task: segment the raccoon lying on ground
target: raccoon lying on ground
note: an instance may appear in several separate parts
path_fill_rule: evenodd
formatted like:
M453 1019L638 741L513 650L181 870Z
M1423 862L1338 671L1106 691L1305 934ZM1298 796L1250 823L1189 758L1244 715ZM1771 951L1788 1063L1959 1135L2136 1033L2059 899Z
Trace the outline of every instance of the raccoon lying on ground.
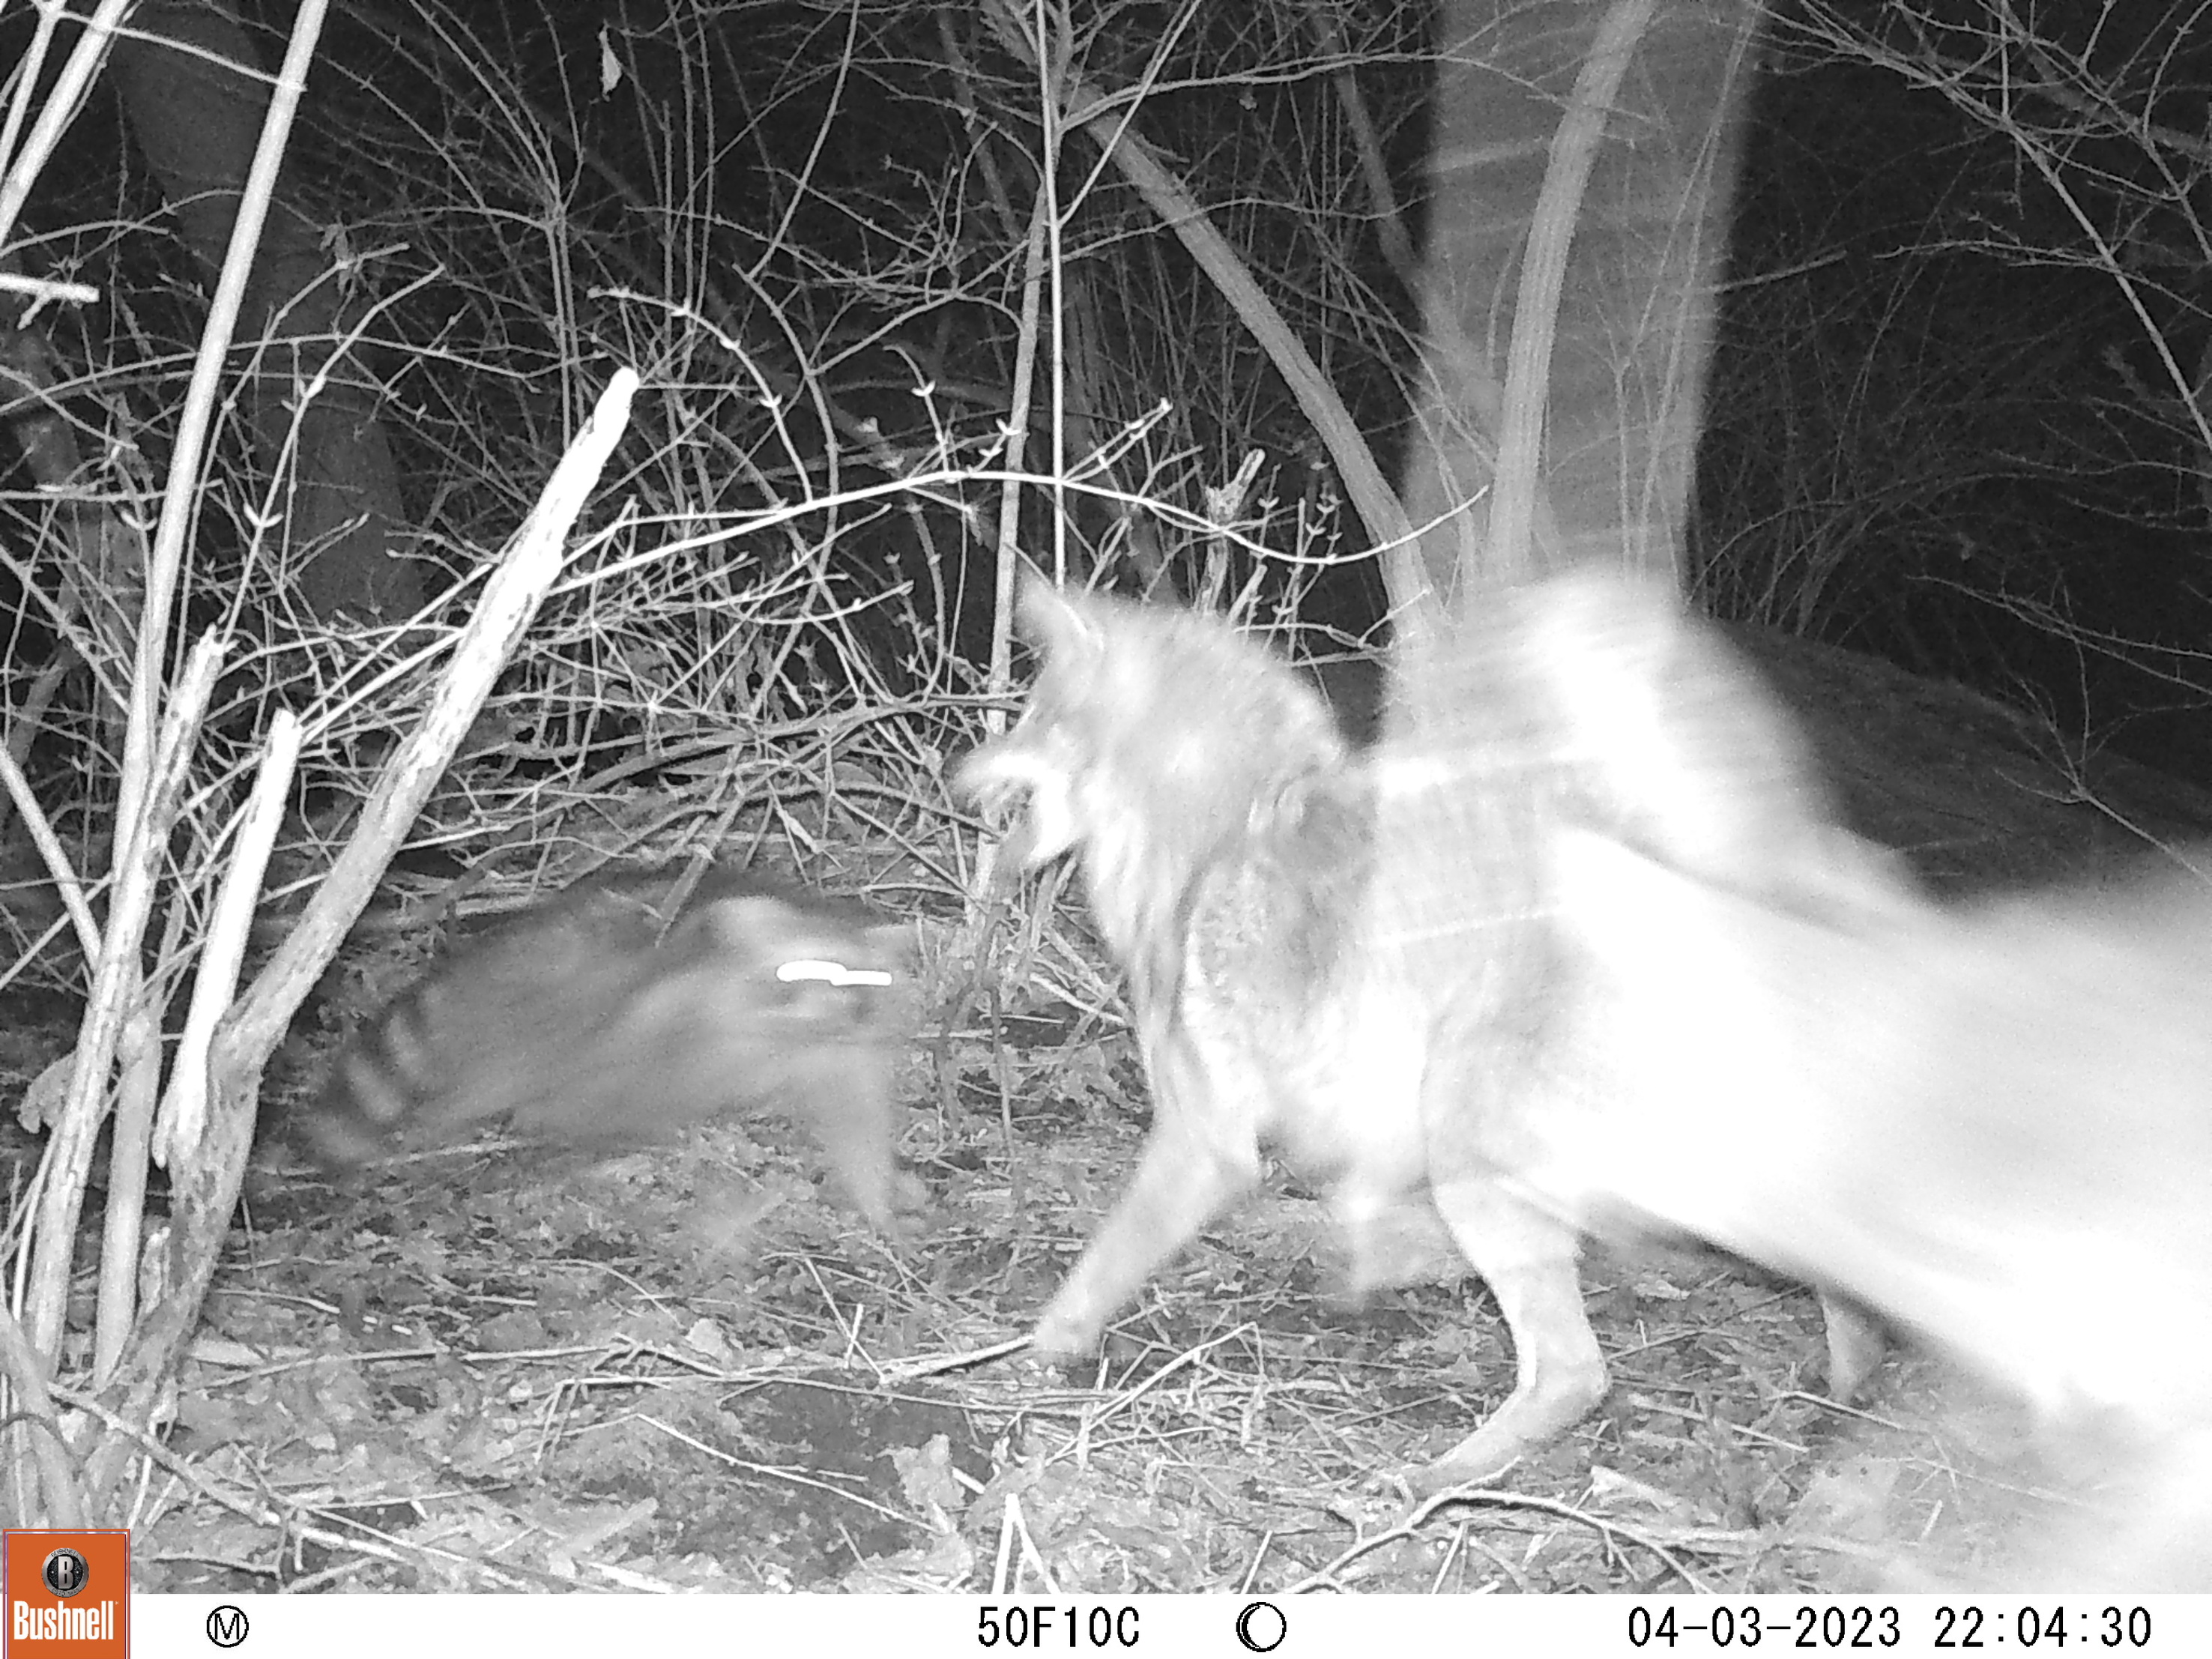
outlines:
M1258 1178L1262 1141L1333 1184L1332 1204L1362 1279L1383 1222L1428 1200L1498 1301L1516 1349L1516 1385L1487 1422L1410 1480L1425 1489L1491 1477L1571 1425L1604 1395L1607 1373L1581 1302L1576 1229L1504 1178L1542 1144L1524 1118L1544 1103L1542 1070L1582 992L1544 917L1545 841L1563 811L1631 828L1696 869L1732 869L1793 894L1884 880L1880 872L1832 870L1832 811L1793 732L1721 646L1680 620L1671 599L1616 578L1577 577L1512 593L1401 659L1380 746L1355 758L1316 696L1288 665L1215 618L1024 588L1019 620L1043 660L1023 720L965 763L959 785L987 805L1026 805L1005 853L1020 868L1074 852L1101 936L1123 970L1153 1095L1153 1127L1134 1178L1035 1327L1032 1344L1051 1355L1083 1352L1144 1280Z
M2018 1587L2212 1591L2212 884L2172 869L2111 887L1961 907L1896 902L1808 912L1689 876L1611 838L1566 832L1555 842L1553 891L1566 939L1604 978L1603 1020L1579 1038L1580 1074L1565 1080L1518 1177L1564 1217L1620 1233L1676 1229L1863 1302L2032 1404L2053 1433L2092 1450L2114 1479L2120 1509L2014 1566Z
M465 948L359 1030L340 1054L304 1139L326 1164L349 1167L398 1145L435 1141L498 1122L519 1135L570 1145L635 1141L737 1109L773 1106L810 1129L852 1202L885 1230L893 1224L892 1079L915 1022L908 933L852 905L717 872L704 878L676 915L666 914L672 875L587 880L504 923Z

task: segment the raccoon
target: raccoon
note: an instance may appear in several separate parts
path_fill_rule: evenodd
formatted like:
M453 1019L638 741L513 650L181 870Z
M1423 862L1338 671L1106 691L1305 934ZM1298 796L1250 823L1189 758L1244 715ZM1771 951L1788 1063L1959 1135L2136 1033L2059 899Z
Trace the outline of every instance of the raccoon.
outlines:
M915 1020L908 932L853 905L715 872L672 915L665 875L588 880L510 920L468 945L364 1027L340 1053L304 1139L326 1165L348 1169L398 1146L434 1141L497 1122L524 1137L574 1146L639 1141L735 1109L773 1105L810 1129L854 1206L881 1228L893 1225L892 1079Z
M2057 890L1980 904L1790 905L1692 877L1612 837L1570 830L1555 842L1553 890L1565 936L1607 980L1604 1024L1582 1033L1583 1078L1542 1123L1544 1153L1521 1161L1516 1176L1564 1217L1614 1233L1683 1231L1869 1305L2032 1405L2060 1444L2088 1446L2121 1491L2124 1508L2015 1563L2013 1587L2212 1591L2212 1033L2203 1015L2212 971L2212 885L2168 868L2092 890Z
M1548 1066L1581 989L1544 914L1545 837L1567 809L1598 812L1700 864L1735 864L1786 889L1852 885L1826 866L1827 805L1785 721L1772 717L1728 658L1644 590L1579 579L1496 597L1494 609L1405 653L1381 744L1355 757L1317 697L1287 665L1215 619L1024 588L1019 620L1044 660L1022 721L964 763L958 785L988 807L1025 806L1007 842L1009 862L1029 867L1073 851L1101 935L1124 971L1153 1096L1153 1128L1130 1186L1039 1318L1031 1343L1048 1355L1081 1352L1148 1276L1258 1177L1262 1141L1327 1182L1359 1282L1381 1277L1407 1204L1431 1204L1495 1296L1516 1349L1516 1384L1489 1420L1409 1480L1424 1490L1492 1477L1582 1418L1605 1394L1606 1368L1581 1303L1576 1227L1505 1178L1546 1143L1529 1122L1552 1098ZM1593 703L1577 690L1576 656L1611 674L1615 690Z

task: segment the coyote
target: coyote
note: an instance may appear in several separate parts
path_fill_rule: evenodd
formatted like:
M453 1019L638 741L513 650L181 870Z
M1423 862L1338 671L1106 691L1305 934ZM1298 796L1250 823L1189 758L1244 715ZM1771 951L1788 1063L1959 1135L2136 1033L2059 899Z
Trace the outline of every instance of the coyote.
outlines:
M1047 1354L1081 1352L1149 1275L1257 1178L1263 1140L1333 1185L1332 1206L1350 1244L1354 1288L1379 1277L1376 1239L1408 1205L1430 1202L1497 1298L1517 1353L1516 1387L1487 1422L1409 1480L1424 1490L1492 1477L1579 1419L1606 1392L1606 1368L1581 1303L1576 1228L1506 1179L1518 1158L1539 1155L1557 1045L1581 991L1545 914L1546 838L1569 811L1618 827L1697 869L1734 871L1814 902L1890 878L1832 859L1834 814L1791 730L1723 648L1679 617L1672 600L1620 579L1584 574L1492 597L1488 610L1402 652L1380 745L1356 757L1294 670L1218 619L1024 586L1018 618L1043 661L1023 720L967 761L958 782L987 807L1027 804L1006 846L1008 863L1024 869L1073 852L1102 939L1123 969L1153 1095L1153 1128L1132 1183L1040 1318L1030 1340Z
M1605 1016L1577 1040L1589 1085L1540 1121L1546 1152L1522 1161L1516 1177L1561 1216L1613 1231L1680 1230L1870 1306L2030 1402L2057 1433L2094 1439L2121 1475L2130 1520L2060 1541L2028 1571L2135 1591L2212 1589L2212 1036L2203 1004L2212 979L2212 886L2171 869L2108 885L1957 908L1914 901L1809 911L1686 874L1609 837L1568 830L1554 841L1553 889L1564 938L1607 984L1583 1006Z
M514 918L462 951L362 1028L340 1054L304 1138L325 1163L343 1169L396 1145L441 1138L497 1121L523 1136L568 1144L633 1141L737 1109L773 1104L811 1130L852 1202L879 1227L893 1224L892 1077L913 1026L912 977L906 932L854 906L719 872L704 878L677 915L666 915L672 878L663 874L588 880Z

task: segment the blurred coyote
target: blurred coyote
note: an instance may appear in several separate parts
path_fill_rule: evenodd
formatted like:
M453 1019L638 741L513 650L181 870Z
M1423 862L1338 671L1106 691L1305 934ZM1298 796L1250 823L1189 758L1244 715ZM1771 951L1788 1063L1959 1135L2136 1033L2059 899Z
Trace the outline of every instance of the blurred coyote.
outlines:
M1684 873L1608 837L1568 832L1554 846L1554 889L1565 938L1606 983L1584 1006L1605 1015L1577 1039L1595 1084L1543 1121L1545 1149L1518 1172L1559 1213L1617 1231L1681 1230L1870 1305L2033 1403L2053 1429L2093 1444L2118 1482L2121 1510L2021 1565L2021 1587L2212 1590L2212 1033L2203 1004L2212 981L2212 886L2172 870L2111 886L1960 908L1894 902L1811 912Z
M1146 1279L1258 1177L1262 1140L1328 1181L1358 1283L1376 1278L1383 1221L1429 1200L1498 1300L1516 1348L1516 1385L1489 1420L1413 1480L1427 1488L1490 1477L1577 1421L1605 1393L1606 1369L1581 1304L1575 1227L1507 1178L1546 1144L1534 1123L1562 1088L1559 1033L1577 1028L1581 986L1544 913L1547 837L1566 814L1614 826L1684 863L1827 902L1826 889L1886 888L1887 866L1834 859L1834 815L1791 729L1721 647L1680 617L1671 599L1618 578L1577 576L1496 597L1481 616L1402 651L1382 744L1369 755L1349 753L1317 696L1291 667L1215 618L1024 587L1019 620L1043 660L1023 720L969 759L961 786L986 805L1027 805L1006 845L1009 862L1026 868L1073 851L1101 935L1124 970L1154 1097L1152 1135L1130 1186L1039 1320L1031 1340L1048 1353L1081 1352Z
M881 1227L893 1222L892 1079L914 1024L912 973L905 931L850 904L715 872L672 915L670 874L638 875L581 883L468 945L364 1026L341 1053L304 1138L324 1162L344 1168L398 1146L447 1138L497 1121L519 1134L569 1145L640 1140L734 1109L774 1106L811 1130L854 1205Z

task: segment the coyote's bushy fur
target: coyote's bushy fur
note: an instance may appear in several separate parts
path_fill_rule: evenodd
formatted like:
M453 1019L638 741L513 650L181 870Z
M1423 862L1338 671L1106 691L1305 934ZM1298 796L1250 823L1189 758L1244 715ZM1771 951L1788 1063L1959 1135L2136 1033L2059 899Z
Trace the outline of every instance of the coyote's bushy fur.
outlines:
M1685 873L1609 838L1569 832L1555 842L1553 889L1565 937L1605 982L1587 1006L1605 1018L1573 1040L1584 1085L1540 1124L1547 1147L1519 1171L1561 1214L1616 1231L1680 1230L1863 1302L2029 1401L2062 1433L2091 1436L2115 1475L2124 1509L2016 1567L2023 1587L2212 1590L2212 886L2173 869L2081 890L1956 908L1916 902L1808 910Z
M1545 1145L1530 1121L1549 1108L1557 1036L1583 991L1545 914L1547 836L1571 817L1607 823L1694 869L1729 872L1826 903L1825 891L1893 879L1877 860L1863 871L1832 862L1833 814L1792 731L1717 644L1680 617L1670 599L1615 577L1579 576L1493 596L1484 611L1403 651L1381 744L1354 757L1295 671L1216 618L1024 588L1020 621L1043 661L1023 720L966 763L963 786L988 804L1027 803L1008 855L1026 866L1073 851L1103 938L1124 969L1153 1093L1153 1129L1134 1179L1035 1328L1040 1350L1079 1352L1146 1279L1257 1177L1262 1142L1329 1182L1358 1279L1370 1276L1378 1224L1409 1203L1431 1203L1494 1293L1516 1347L1516 1386L1486 1424L1413 1478L1426 1487L1489 1477L1579 1419L1604 1394L1606 1369L1581 1304L1574 1227L1510 1183L1511 1169Z
M501 1123L519 1135L564 1144L635 1141L738 1109L778 1108L811 1131L854 1204L881 1226L893 1220L893 1078L915 1018L907 932L854 905L734 874L711 872L671 915L672 875L651 874L586 881L510 920L463 949L359 1030L337 1057L322 1100L304 1125L308 1147L331 1165L355 1165L382 1152Z

